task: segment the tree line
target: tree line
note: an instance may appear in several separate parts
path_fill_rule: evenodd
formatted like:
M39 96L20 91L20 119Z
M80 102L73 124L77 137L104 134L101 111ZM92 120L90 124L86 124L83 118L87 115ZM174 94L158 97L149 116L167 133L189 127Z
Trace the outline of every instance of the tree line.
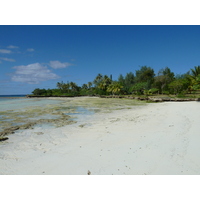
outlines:
M55 89L44 89L36 88L32 93L33 95L40 96L74 96L97 95L156 95L163 94L183 95L187 93L194 93L200 89L200 66L196 66L185 74L177 75L174 74L168 66L160 70L156 75L153 68L145 66L141 66L140 69L135 71L135 73L131 72L127 73L124 77L121 73L117 80L112 80L112 75L103 75L99 73L92 82L85 83L81 86L79 86L74 82L57 82Z

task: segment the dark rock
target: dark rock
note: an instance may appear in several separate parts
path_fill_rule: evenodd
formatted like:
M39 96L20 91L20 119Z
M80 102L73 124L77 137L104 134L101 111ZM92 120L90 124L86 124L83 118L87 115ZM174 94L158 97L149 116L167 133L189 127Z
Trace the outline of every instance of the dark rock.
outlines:
M0 137L0 142L10 139L7 137Z

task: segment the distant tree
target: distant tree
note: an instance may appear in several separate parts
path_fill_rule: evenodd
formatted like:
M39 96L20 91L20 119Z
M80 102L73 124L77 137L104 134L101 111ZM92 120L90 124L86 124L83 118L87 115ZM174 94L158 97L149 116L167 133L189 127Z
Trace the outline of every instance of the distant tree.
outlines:
M200 66L195 66L194 69L190 69L190 71L185 75L187 76L185 76L189 83L188 85L188 89L190 93L193 91L200 89L200 83L199 78L200 80Z
M87 85L89 89L92 87L92 82L88 82L88 84Z
M93 82L96 87L98 87L99 83L101 82L103 78L102 74L99 73L96 77Z
M83 89L87 90L88 89L88 85L87 84L83 84L82 86L82 90Z
M162 75L169 77L172 81L173 80L175 75L174 74L169 67L165 67L164 69L161 69L159 73Z
M78 91L78 87L76 83L74 82L70 82L69 85L71 89L73 92Z
M36 88L32 93L34 95L39 96L42 95L40 96L45 96L46 94L46 89L42 89Z
M120 74L118 78L118 82L122 85L126 84L125 83L125 80L122 74Z
M106 75L104 75L102 79L101 78L101 82L98 84L98 88L102 90L106 91L108 86L112 83L112 80Z
M64 85L63 81L61 82L57 82L57 87L58 89L62 89L63 83Z
M122 84L116 81L114 81L108 86L107 91L107 92L111 92L113 95L118 94L120 94L121 90L123 87L124 86L120 85Z
M146 89L150 89L153 82L154 82L154 78L155 74L154 73L154 69L150 68L152 67L143 66L139 69L141 70L136 70L136 77L135 79L137 83L145 82L147 83L147 87L149 87Z
M163 94L164 89L165 90L168 90L168 87L167 87L169 83L173 81L175 78L174 79L174 74L175 73L171 72L170 68L166 67L167 68L161 69L158 73L158 77L157 75L154 79L155 86L157 86L162 94Z
M169 84L169 89L170 87L173 91L175 95L176 95L182 92L187 87L185 87L187 84L187 80L185 79L177 79L173 81Z
M68 83L66 83L62 85L62 92L65 93L69 93L70 91L70 84Z
M46 90L46 95L48 96L52 96L53 93L51 89L47 89L49 90Z
M134 84L132 88L131 87L132 92L136 93L137 94L143 94L145 89L146 91L148 89L147 86L148 86L147 82L140 82L135 84Z
M191 69L191 75L194 79L195 78L199 75L200 75L200 66L195 66L194 69Z
M118 80L123 86L123 90L125 94L130 94L131 92L131 87L134 85L135 81L135 77L133 73L131 72L129 72L129 74L128 72L124 78L121 74L118 79Z

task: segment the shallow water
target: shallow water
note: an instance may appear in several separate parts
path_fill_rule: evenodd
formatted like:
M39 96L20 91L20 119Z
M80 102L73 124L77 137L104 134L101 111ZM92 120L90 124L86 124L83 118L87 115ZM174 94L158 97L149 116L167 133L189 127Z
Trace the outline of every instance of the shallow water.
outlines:
M56 104L60 103L60 100L43 99L36 99L20 98L19 99L17 98L12 99L6 98L0 98L0 111L11 110L22 109L33 106L44 106L50 104Z
M18 126L29 124L28 128L44 124L56 127L64 126L73 123L80 121L84 121L84 119L93 115L98 112L112 112L112 110L125 109L131 108L135 106L143 105L145 104L133 100L121 99L112 99L90 98L81 97L79 98L35 98L29 99L25 98L15 99L6 99L5 97L3 101L1 98L0 107L0 135L3 130L14 126ZM24 126L19 128L24 128Z

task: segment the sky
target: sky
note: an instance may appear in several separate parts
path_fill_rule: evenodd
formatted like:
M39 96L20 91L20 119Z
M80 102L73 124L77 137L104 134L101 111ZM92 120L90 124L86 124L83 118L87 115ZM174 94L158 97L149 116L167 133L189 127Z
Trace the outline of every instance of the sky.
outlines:
M109 25L29 25L19 26L11 25L0 25L0 95L23 94L31 94L35 88L56 88L56 83L61 81L66 82L76 82L79 86L94 80L98 73L105 75L112 75L113 80L117 80L120 74L125 75L129 72L134 72L142 66L148 66L153 68L156 75L161 68L169 67L175 74L180 74L185 73L195 66L200 65L200 26L184 25Z

